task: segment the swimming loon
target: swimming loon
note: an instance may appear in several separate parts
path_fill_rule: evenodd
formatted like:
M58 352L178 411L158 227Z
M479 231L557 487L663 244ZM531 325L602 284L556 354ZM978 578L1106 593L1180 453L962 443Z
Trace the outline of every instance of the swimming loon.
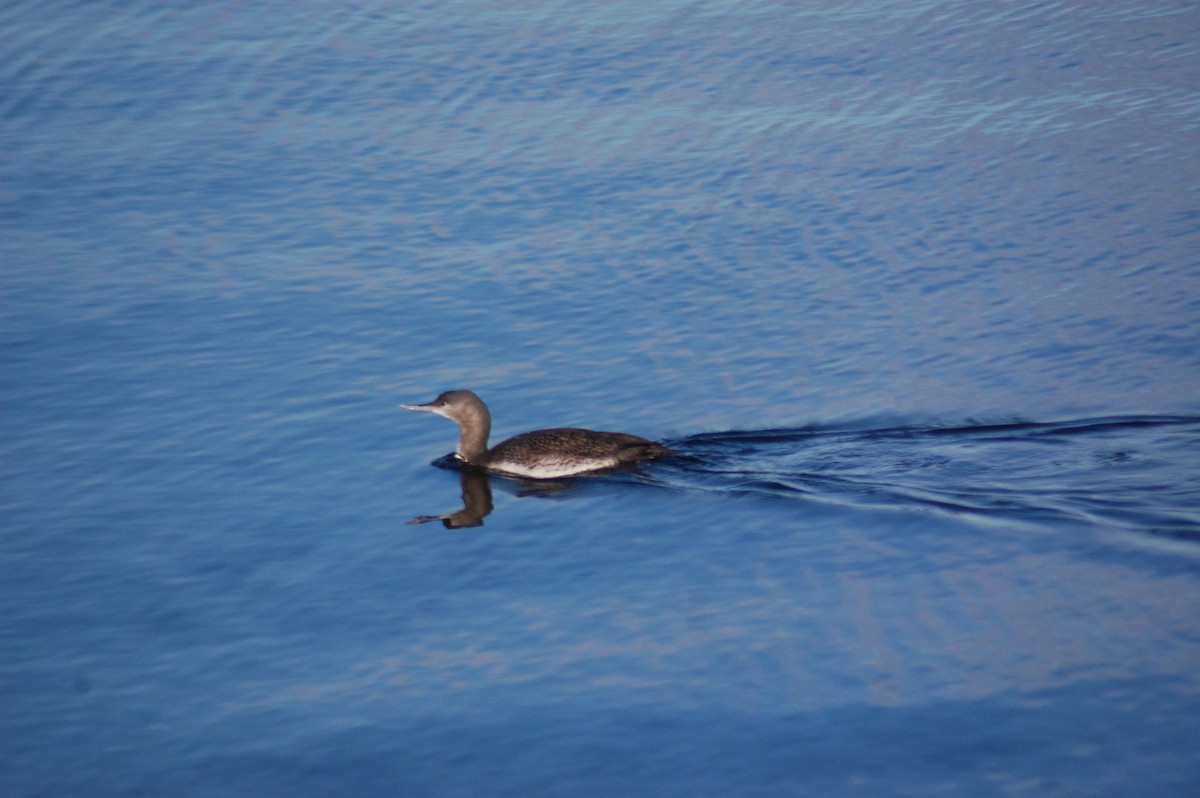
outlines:
M552 479L602 470L625 464L662 458L673 454L671 450L659 444L634 435L573 428L546 429L517 435L488 450L487 443L491 424L490 413L480 398L470 390L445 391L428 404L400 404L403 409L433 413L452 419L460 429L455 458L470 465L513 476L537 479Z

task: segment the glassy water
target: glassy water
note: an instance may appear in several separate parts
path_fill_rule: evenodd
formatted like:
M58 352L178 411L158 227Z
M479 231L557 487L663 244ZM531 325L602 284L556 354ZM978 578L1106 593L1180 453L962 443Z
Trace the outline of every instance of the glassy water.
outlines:
M0 13L0 680L0 795L1189 795L1200 781L1200 294L1200 13L1188 2L651 3L190 4L7 3ZM473 388L491 405L497 438L542 426L612 428L667 441L680 455L635 471L538 485L429 466L454 446L449 422L396 410L451 388Z

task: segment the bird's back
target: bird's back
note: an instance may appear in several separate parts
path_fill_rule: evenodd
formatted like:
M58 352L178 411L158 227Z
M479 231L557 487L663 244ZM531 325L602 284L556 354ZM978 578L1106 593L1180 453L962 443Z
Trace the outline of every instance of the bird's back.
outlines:
M634 435L573 428L557 428L524 433L503 441L488 452L487 468L511 474L535 478L555 478L611 468L622 464L657 459L670 455L671 451L662 445Z

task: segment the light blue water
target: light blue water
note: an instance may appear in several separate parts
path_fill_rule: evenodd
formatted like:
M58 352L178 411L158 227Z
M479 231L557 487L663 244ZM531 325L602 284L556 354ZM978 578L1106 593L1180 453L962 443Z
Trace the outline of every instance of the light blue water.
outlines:
M0 795L1195 795L1200 779L1200 13L1191 2L856 2L791 4L648 1L598 4L189 4L6 3L0 15ZM635 472L543 489L429 466L454 446L449 422L395 409L453 387L477 390L492 408L496 438L543 426L591 426L669 440L682 456ZM483 526L407 525L413 517L454 513L464 492Z

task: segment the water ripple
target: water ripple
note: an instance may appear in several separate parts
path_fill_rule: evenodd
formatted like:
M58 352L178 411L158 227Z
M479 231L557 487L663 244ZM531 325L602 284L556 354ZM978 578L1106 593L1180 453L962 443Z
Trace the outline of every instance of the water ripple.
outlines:
M848 425L696 434L669 443L684 455L675 463L655 470L654 478L673 486L722 493L759 495L867 507L922 507L950 513L1035 522L1060 521L1132 529L1190 540L1200 540L1200 519L1195 500L1200 491L1195 452L1200 451L1200 418L1189 416L1113 416L1049 422L1018 421L945 425Z

